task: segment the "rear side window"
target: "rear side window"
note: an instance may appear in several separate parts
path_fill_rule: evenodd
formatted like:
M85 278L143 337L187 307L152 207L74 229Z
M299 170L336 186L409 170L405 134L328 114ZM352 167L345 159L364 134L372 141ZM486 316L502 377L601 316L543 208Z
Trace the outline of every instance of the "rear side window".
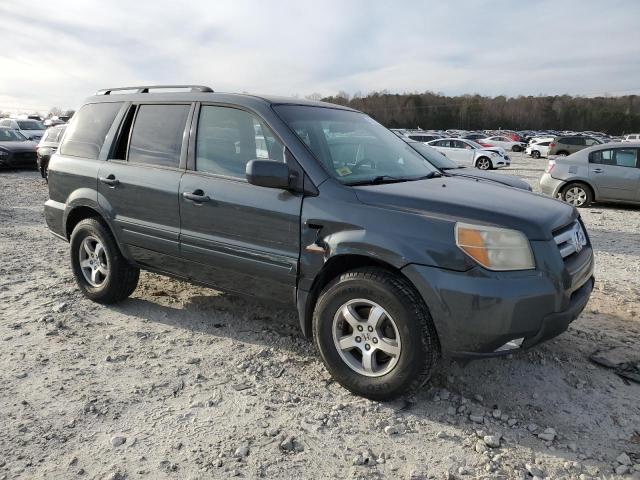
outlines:
M89 159L97 159L105 140L107 134L115 118L122 105L121 101L112 103L100 103L84 105L75 115L71 123L68 128L68 132L63 143L60 148L60 153L63 155L81 157Z
M254 159L266 159L284 162L284 146L258 117L248 112L236 108L212 106L202 106L200 111L196 144L196 170L226 176L245 179L246 163Z
M128 162L178 168L179 166L183 137L190 105L140 105L134 123L129 146Z
M589 154L589 162L595 164L614 165L613 154L613 150L609 149L610 150L600 150L594 151Z

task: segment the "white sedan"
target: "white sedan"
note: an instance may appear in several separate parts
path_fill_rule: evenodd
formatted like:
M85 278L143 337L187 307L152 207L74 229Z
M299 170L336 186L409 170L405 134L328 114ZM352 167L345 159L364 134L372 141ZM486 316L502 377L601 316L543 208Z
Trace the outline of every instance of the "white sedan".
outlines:
M478 143L484 146L498 146L511 151L518 152L523 151L526 146L524 143L515 141L509 137L503 136L493 136L486 138L477 140Z
M483 170L488 170L494 168L499 168L509 166L511 162L509 158L501 147L484 147L471 140L455 138L448 138L431 141L426 144L433 147L458 164L465 166L473 166Z

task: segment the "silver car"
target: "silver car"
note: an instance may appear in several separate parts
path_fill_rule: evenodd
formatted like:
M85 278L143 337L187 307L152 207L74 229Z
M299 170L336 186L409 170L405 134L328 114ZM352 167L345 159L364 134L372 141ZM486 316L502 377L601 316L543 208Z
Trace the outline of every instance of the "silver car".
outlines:
M593 202L615 202L640 204L640 142L631 142L627 143L611 143L598 145L584 149L566 157L550 160L547 168L541 178L540 183L542 192L555 198L560 198L577 207L586 207Z

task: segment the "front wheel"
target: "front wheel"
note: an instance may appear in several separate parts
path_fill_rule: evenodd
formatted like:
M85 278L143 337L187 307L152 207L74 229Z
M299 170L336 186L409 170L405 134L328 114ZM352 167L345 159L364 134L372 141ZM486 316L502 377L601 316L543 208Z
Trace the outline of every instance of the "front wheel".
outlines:
M513 145L512 147L512 151L514 152L518 152L522 151L522 147L518 145Z
M94 218L89 218L78 222L71 235L70 246L71 264L77 285L85 296L94 301L107 304L120 301L128 297L136 288L139 276L139 269L128 263L121 253L111 233L105 225Z
M533 152L532 150L531 156L535 159L539 159L541 156L540 152L536 150L534 150Z
M439 356L439 345L433 322L423 301L408 281L394 273L379 268L363 268L344 273L325 288L319 298L314 311L313 324L314 340L326 367L336 381L353 393L375 400L388 400L417 389L428 380Z
M569 183L562 191L561 196L564 201L576 207L581 208L587 207L593 202L593 196L590 189L585 185L581 183Z
M486 157L481 157L477 160L476 165L476 167L481 170L489 170L493 168L493 167L492 163L490 159Z

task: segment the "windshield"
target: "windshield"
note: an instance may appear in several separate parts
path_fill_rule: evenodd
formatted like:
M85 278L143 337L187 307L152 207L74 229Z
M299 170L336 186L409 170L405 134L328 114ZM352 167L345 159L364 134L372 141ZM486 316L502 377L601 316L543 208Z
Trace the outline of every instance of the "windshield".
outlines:
M453 161L434 148L419 142L412 142L407 143L430 163L439 169L444 170L461 168Z
M28 139L17 131L10 129L0 128L0 142L24 141Z
M375 183L381 179L390 181L419 179L438 171L405 142L396 135L363 113L330 108L290 105L280 105L273 108L305 144L333 177L345 184Z
M26 120L22 121L17 121L18 125L21 130L45 130L44 126L41 122L33 120Z

